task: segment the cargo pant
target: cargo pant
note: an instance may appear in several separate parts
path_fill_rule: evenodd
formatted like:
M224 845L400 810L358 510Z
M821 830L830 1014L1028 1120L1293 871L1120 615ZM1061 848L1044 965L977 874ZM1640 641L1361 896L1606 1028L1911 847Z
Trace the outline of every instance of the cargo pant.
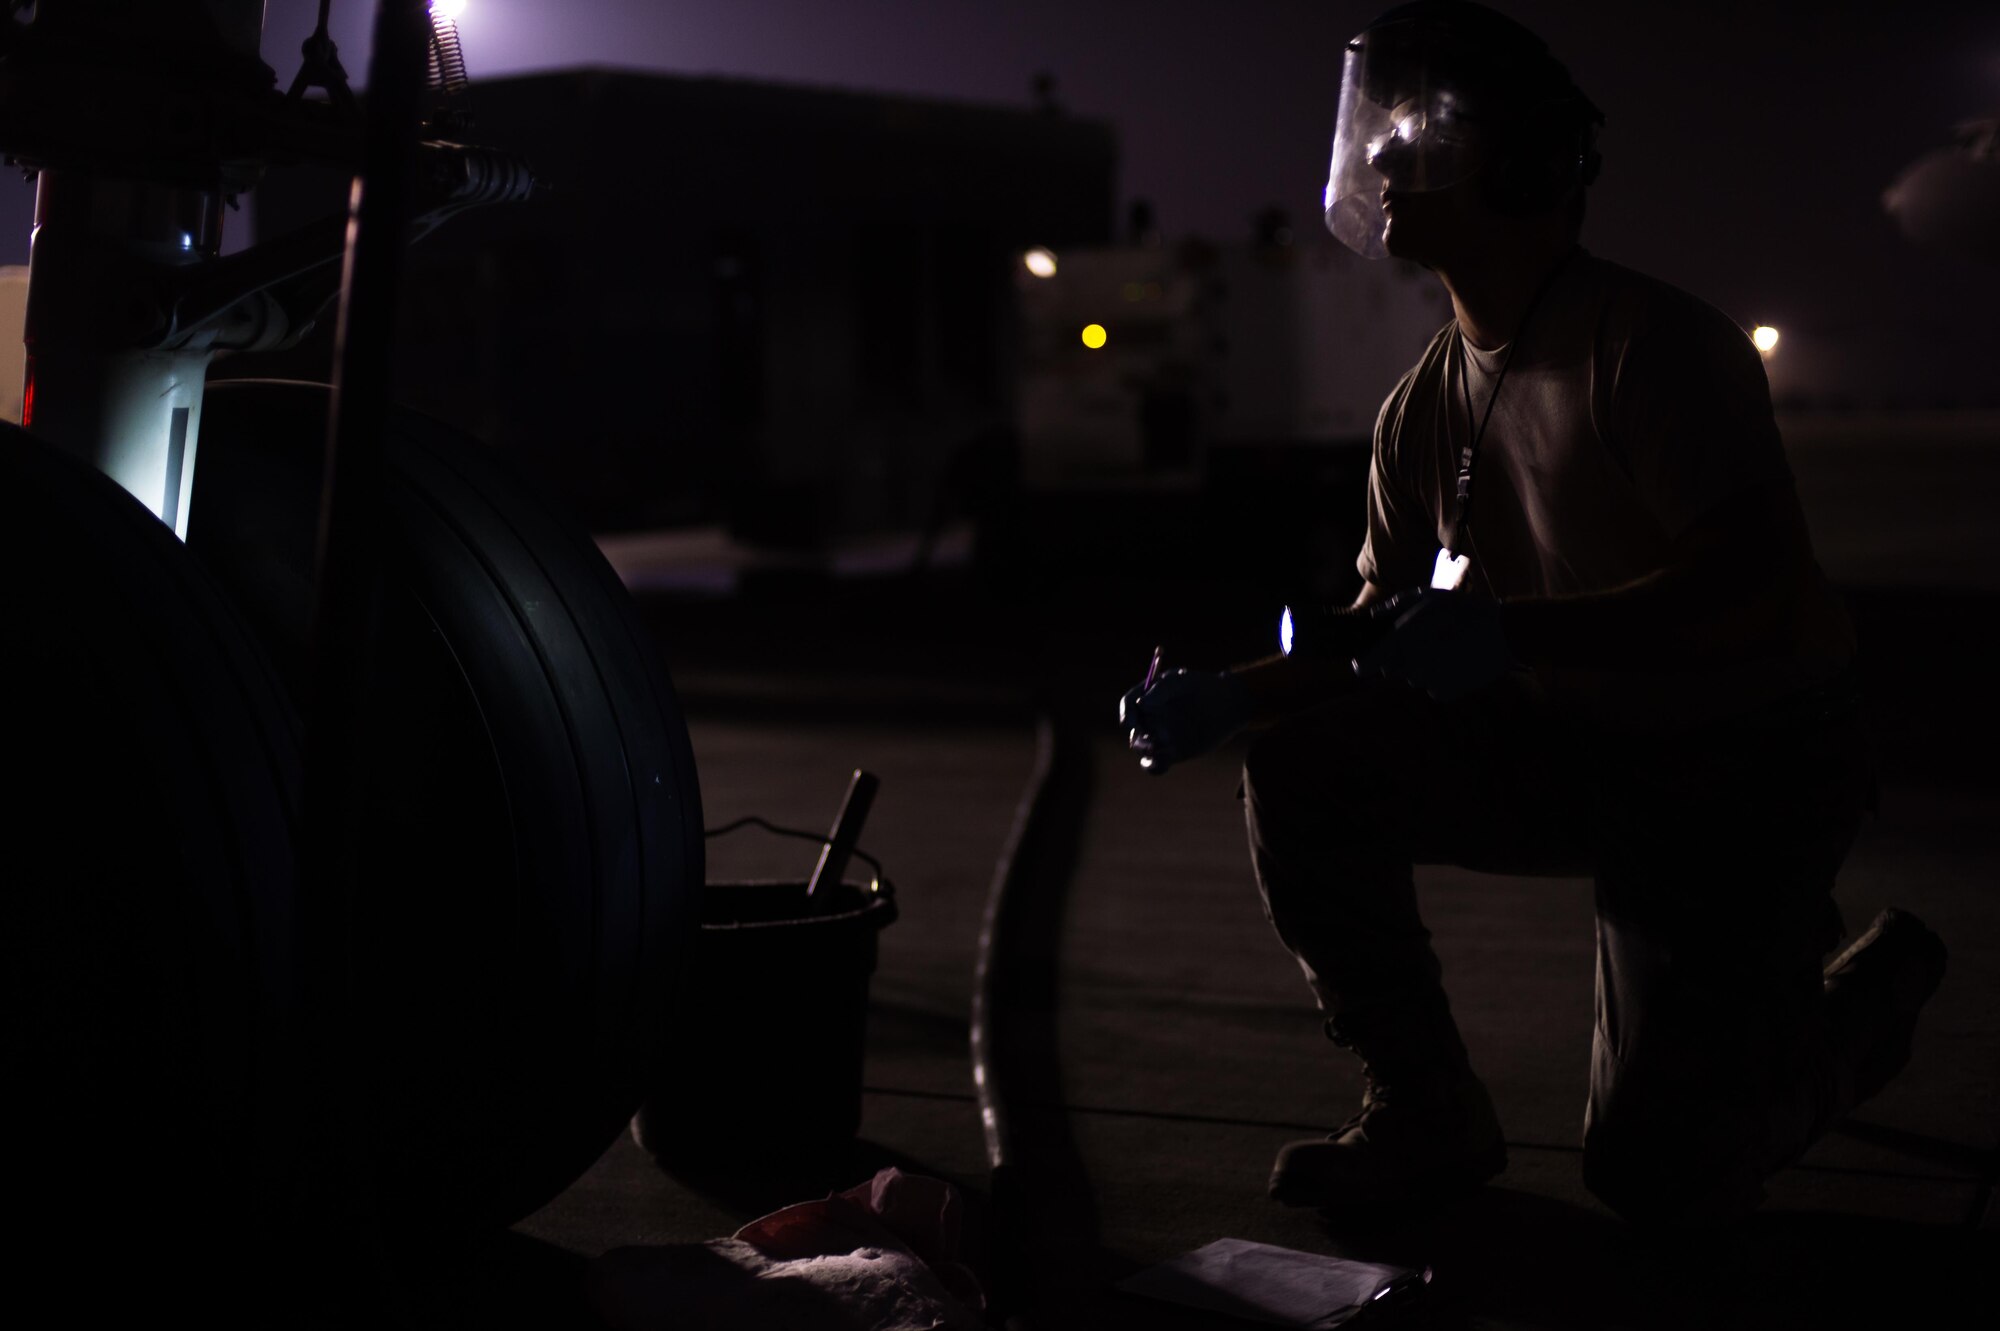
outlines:
M1412 865L1441 863L1506 874L1594 877L1596 912L1595 1024L1583 1149L1585 1185L1629 1219L1684 1224L1728 1220L1758 1204L1766 1175L1797 1157L1845 1106L1824 1020L1821 966L1843 931L1830 889L1873 794L1848 681L1747 717L1670 736L1619 734L1558 718L1526 675L1455 704L1438 704L1399 684L1374 683L1258 735L1246 758L1244 794L1253 863L1267 914L1328 1016L1435 997L1442 971L1417 907Z

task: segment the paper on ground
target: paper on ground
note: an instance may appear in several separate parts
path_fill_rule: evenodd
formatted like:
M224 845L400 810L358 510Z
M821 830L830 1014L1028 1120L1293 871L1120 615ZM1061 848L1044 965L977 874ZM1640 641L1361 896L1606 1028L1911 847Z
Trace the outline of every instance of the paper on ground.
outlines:
M1332 1328L1350 1319L1393 1281L1415 1274L1406 1268L1350 1260L1235 1239L1221 1239L1128 1278L1117 1288L1156 1299L1280 1326L1305 1329Z

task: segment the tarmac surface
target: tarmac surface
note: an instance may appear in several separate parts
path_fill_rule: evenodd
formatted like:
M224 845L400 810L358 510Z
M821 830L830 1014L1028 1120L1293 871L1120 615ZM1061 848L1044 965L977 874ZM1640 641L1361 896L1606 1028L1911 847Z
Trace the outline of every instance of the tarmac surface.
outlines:
M1040 515L1035 552L996 583L978 569L888 577L762 576L725 598L652 595L644 601L687 707L709 827L750 813L815 832L829 824L853 767L883 780L863 841L893 878L901 917L882 934L869 1007L860 1140L836 1158L787 1163L781 1144L713 1156L697 1175L663 1169L628 1138L614 1144L587 1176L492 1247L441 1259L417 1284L432 1325L599 1326L576 1293L589 1260L615 1248L717 1239L765 1211L859 1183L885 1163L952 1182L974 1211L970 1256L1034 1327L1239 1327L1115 1291L1116 1280L1224 1236L1433 1269L1435 1281L1407 1324L1483 1328L1989 1325L2000 1240L2000 778L1990 666L2000 642L2000 577L1976 563L1988 478L2000 472L2000 435L1963 422L1892 448L1810 434L1792 450L1824 564L1847 595L1862 641L1885 796L1842 873L1836 897L1853 932L1889 903L1915 911L1945 938L1952 959L1903 1075L1769 1184L1766 1206L1740 1230L1676 1240L1635 1232L1582 1189L1579 1147L1592 1011L1591 884L1420 869L1419 893L1473 1061L1492 1089L1509 1141L1509 1168L1489 1187L1422 1222L1352 1226L1269 1203L1263 1185L1278 1146L1337 1124L1359 1099L1358 1066L1324 1039L1306 987L1261 915L1244 848L1235 749L1155 778L1135 768L1112 724L1113 703L1165 632L1173 659L1214 665L1258 655L1283 589L1197 547L1163 560L1136 524L1103 517L1097 546L1071 514ZM1009 888L1018 896L1003 1028L1012 1049L1021 1192L995 1213L966 1043L981 913L1038 760L1052 764L1053 798ZM805 877L814 847L745 830L710 842L709 881ZM683 1068L671 1094L728 1097L730 1068ZM726 996L708 996L690 1019L728 1021ZM1055 750L1038 753L1036 716L1054 717ZM741 1058L758 1058L758 1032L744 1032Z

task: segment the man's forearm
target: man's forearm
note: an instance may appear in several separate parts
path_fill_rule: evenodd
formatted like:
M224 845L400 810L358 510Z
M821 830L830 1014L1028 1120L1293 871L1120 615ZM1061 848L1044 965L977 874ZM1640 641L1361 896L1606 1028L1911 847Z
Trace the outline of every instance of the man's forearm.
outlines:
M1502 602L1501 627L1512 655L1527 665L1612 670L1712 668L1771 654L1784 644L1792 604L1781 581L1767 579L1748 584L1736 579L1713 579L1684 568L1662 570L1608 591L1563 597L1523 598Z
M1592 594L1503 601L1500 625L1512 654L1527 665L1635 671L1715 668L1780 653L1786 648L1798 613L1818 576L1796 498L1788 482L1757 487L1737 496L1680 536L1665 567L1624 585Z
M1251 703L1250 725L1266 724L1326 702L1355 684L1350 661L1339 657L1309 658L1294 656L1275 656L1230 670L1244 684Z

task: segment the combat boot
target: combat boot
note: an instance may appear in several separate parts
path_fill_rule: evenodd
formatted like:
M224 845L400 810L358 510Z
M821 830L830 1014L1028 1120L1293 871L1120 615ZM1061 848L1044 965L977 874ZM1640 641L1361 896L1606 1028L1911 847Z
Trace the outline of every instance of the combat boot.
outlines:
M1907 1065L1918 1013L1940 985L1946 965L1946 950L1940 938L1909 912L1893 909L1881 911L1864 933L1823 971L1828 1023L1842 1113L1874 1096Z
M1328 1037L1362 1056L1365 1088L1361 1109L1327 1137L1289 1143L1277 1155L1269 1185L1270 1196L1281 1204L1344 1210L1391 1211L1418 1208L1480 1185L1506 1168L1505 1144L1490 1095L1473 1071L1442 995L1420 1008L1348 1014L1327 1021Z

